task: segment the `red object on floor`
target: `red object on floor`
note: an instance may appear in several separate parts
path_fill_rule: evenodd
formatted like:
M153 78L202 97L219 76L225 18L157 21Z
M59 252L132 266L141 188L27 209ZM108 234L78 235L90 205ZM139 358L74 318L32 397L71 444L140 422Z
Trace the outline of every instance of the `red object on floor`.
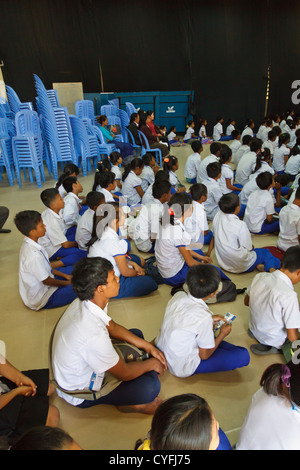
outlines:
M272 246L268 247L264 247L267 249L272 253L272 255L281 260L282 260L283 257L285 253L284 251L276 247Z

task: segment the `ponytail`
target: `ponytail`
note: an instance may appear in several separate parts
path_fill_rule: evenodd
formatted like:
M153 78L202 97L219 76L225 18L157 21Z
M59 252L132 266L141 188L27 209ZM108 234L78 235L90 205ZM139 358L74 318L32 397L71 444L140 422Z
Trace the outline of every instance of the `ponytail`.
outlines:
M89 253L90 247L98 240L100 240L103 234L106 227L114 220L119 221L120 217L120 211L121 209L118 203L114 202L110 202L99 206L96 211L93 218L93 224L92 235L90 241L86 244Z
M134 158L129 164L125 166L125 170L122 177L122 181L124 182L130 172L131 171L136 169L137 168L143 168L144 166L144 164L141 158Z
M260 386L263 387L264 392L269 395L280 397L287 398L288 396L286 389L288 385L288 377L290 374L289 368L283 364L276 363L268 367L263 374L260 382Z
M168 172L172 171L174 165L175 166L176 166L178 161L177 157L173 156L169 156L165 158L163 162L163 170L168 171Z
M181 218L189 207L192 205L192 201L190 197L187 193L181 192L183 193L174 193L171 198L166 207L164 212L162 221L163 225L167 225L168 222L172 225L175 225L175 220Z

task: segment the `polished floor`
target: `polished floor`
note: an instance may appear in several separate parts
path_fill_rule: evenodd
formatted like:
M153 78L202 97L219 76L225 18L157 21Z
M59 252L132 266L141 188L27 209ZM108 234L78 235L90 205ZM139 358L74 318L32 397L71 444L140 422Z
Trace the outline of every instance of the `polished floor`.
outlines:
M23 305L18 289L18 255L23 237L14 226L13 219L18 211L29 209L44 211L39 196L41 190L34 184L24 181L20 190L17 184L11 188L5 177L0 182L0 205L6 205L10 210L10 216L5 226L13 231L9 234L0 234L0 277L1 318L0 339L5 343L8 360L18 368L23 370L48 367L48 341L54 325L63 312L64 308L34 312ZM260 377L267 366L273 363L282 361L281 356L257 357L250 352L251 360L248 367L232 372L200 375L185 379L179 379L166 372L161 379L161 398L166 399L177 394L188 393L195 393L204 397L210 405L217 419L233 446L236 442L253 393L259 388ZM151 417L139 414L123 414L111 406L100 406L85 410L76 409L55 395L51 401L59 408L61 416L60 426L70 433L84 450L132 450L137 439L146 437L151 425ZM140 328L144 333L145 339L150 341L157 335L163 318L165 307L170 298L170 288L164 285L149 297L111 301L107 312L117 322L128 328ZM211 305L213 313L224 314L229 311L237 316L231 334L227 339L234 344L249 348L253 341L247 335L249 313L243 302L244 295L240 295L234 303ZM179 148L173 148L171 152L179 158L178 176L184 182L183 170L186 159L191 152L190 145ZM248 287L256 272L250 274L230 275L238 288ZM272 235L263 237L253 236L253 243L256 248L276 244L278 237ZM80 176L85 195L92 189L93 171L86 177ZM54 182L46 173L46 182L42 189L53 186ZM209 153L209 147L205 146L202 157Z

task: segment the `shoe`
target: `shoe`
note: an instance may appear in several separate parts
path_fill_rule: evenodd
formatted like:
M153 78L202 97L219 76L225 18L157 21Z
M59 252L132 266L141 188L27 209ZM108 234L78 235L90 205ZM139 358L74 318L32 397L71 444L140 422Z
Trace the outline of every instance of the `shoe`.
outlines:
M9 229L1 229L0 231L0 235L2 233L11 233L11 230Z
M246 292L247 288L242 288L244 289L237 289L236 291L237 295L242 294L244 294Z
M250 349L254 354L264 356L262 355L278 354L282 354L282 350L277 348L265 345L258 343L260 344L255 344L250 346Z

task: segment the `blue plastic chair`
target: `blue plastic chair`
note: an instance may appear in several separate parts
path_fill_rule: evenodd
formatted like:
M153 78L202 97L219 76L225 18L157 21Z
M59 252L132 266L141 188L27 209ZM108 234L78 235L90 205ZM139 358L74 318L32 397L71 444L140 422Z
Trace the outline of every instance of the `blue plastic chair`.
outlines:
M113 115L118 116L118 108L116 106L112 105L102 105L100 109L101 113L101 115L109 116Z
M24 109L33 110L33 106L32 102L26 102L22 103L19 98L16 92L10 86L6 85L6 92L9 105L11 110L14 115L22 109Z
M130 119L132 113L137 113L137 110L133 104L129 102L127 102L125 103L126 109L126 111Z
M117 151L117 149L114 143L106 143L104 139L104 137L101 131L98 126L90 125L89 124L89 129L91 133L97 137L98 148L100 156L102 155L107 156L109 156L112 152Z
M4 172L3 169L5 169L8 179L10 186L14 185L15 172L14 174L14 165L10 158L9 157L7 149L7 142L5 142L5 139L0 138L0 151L1 149L0 158L0 169L3 171L0 171L0 181L2 180L2 176Z
M95 171L97 168L97 163L100 159L100 155L96 136L88 134L87 129L84 123L81 119L76 116L70 115L70 121L72 129L77 157L78 164L82 161L82 167L84 176L87 176L87 171L91 171L91 159L93 162Z
M80 100L75 103L75 110L76 116L80 118L81 119L85 118L89 119L91 124L96 125L96 120L93 101L89 100Z
M142 149L141 156L142 156L146 153L154 153L155 155L156 161L162 168L162 154L161 150L157 148L155 149L151 149L149 145L149 143L144 133L139 130L138 129L138 134L139 134L142 145Z
M109 104L118 108L119 108L119 100L118 98L114 98L116 99L108 100L108 102Z
M125 128L125 131L128 137L129 138L125 141L129 143L133 146L133 147L137 149L139 155L142 151L142 146L140 146L136 144L133 136L131 132L128 128Z

